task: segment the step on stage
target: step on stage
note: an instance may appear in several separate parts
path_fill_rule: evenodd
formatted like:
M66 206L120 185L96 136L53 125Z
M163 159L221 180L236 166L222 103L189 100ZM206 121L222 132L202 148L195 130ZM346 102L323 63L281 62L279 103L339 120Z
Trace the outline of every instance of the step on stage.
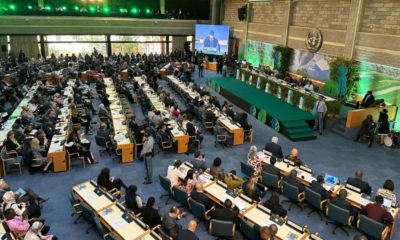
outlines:
M215 77L210 79L208 86L236 105L255 117L260 121L286 136L293 141L298 141L315 139L316 135L311 128L315 116L270 94L264 92L234 78L224 77Z

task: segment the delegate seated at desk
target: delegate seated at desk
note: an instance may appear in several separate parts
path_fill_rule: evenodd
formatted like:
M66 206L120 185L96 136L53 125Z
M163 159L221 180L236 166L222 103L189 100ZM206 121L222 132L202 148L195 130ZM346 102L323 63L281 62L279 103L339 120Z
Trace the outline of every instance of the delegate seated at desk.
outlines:
M197 202L204 205L205 209L208 210L212 208L213 207L213 203L211 199L209 199L207 195L204 192L204 188L202 183L201 182L197 182L195 186L196 189L195 190L191 192L191 196L190 197Z
M296 170L292 170L289 176L285 176L283 180L290 184L298 188L299 190L299 192L303 192L305 189L305 188L297 178L297 172Z
M291 161L296 165L294 166L301 166L305 164L301 161L301 160L298 155L298 150L296 148L292 148L290 154L285 158Z
M366 214L366 216L376 221L383 223L391 223L394 221L393 217L390 212L386 209L386 207L382 205L384 200L383 197L379 195L375 197L375 203L370 203L365 206L362 210L362 212Z
M362 180L363 174L361 170L357 170L355 173L355 178L348 178L347 183L347 184L351 185L360 189L361 193L368 194L368 195L370 194L372 189L371 189L370 185L366 182Z
M276 161L276 158L272 156L270 159L270 164L264 164L262 170L263 168L263 172L265 172L276 175L280 177L282 176L280 172L279 167L278 169L275 165Z
M322 200L327 199L329 199L332 193L331 191L327 191L324 187L323 185L324 183L324 177L320 175L318 175L317 178L317 180L313 180L311 184L311 189L316 192L319 193L322 199Z
M266 144L265 148L264 149L269 152L275 157L279 158L283 158L282 148L281 147L278 143L279 140L278 137L274 136L273 138L272 136L271 142Z
M280 203L279 195L275 194L277 193L272 193L270 198L263 204L266 208L270 209L272 214L276 214L283 218L286 217L287 213L287 212L282 206Z
M207 168L207 164L203 153L202 155L200 151L196 151L194 154L194 159L192 159L189 161L193 166L194 169L199 170L205 171Z
M331 203L337 206L346 210L349 210L351 216L355 216L356 215L358 211L346 200L347 198L347 190L345 189L341 189L338 195L330 200Z
M214 219L224 221L228 221L233 223L237 223L237 218L239 213L239 209L237 207L232 205L232 201L230 199L226 199L224 203L224 207L222 208L218 208L212 212L211 217L211 219Z

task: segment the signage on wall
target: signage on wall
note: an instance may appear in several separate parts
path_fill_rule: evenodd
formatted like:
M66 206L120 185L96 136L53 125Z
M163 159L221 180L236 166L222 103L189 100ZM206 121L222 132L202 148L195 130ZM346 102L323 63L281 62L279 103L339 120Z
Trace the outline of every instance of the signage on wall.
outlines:
M323 37L322 33L319 28L315 28L310 31L309 31L306 37L306 39L305 41L307 50L313 53L315 53L319 51L322 46L323 42Z

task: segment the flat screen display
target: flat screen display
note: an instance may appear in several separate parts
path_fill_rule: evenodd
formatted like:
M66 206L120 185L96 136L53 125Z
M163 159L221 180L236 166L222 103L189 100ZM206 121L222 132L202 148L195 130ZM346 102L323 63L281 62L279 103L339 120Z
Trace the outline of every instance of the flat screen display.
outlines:
M228 53L229 33L229 26L225 25L214 25L196 24L195 29L195 47L199 52L201 51L205 54L219 55L223 55L224 53Z

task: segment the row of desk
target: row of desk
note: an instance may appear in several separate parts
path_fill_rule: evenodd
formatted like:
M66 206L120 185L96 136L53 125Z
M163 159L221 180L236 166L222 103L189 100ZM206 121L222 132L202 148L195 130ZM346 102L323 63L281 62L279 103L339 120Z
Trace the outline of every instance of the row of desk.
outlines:
M58 117L59 120L55 127L54 134L51 141L48 152L47 156L49 160L53 162L53 168L54 172L60 172L67 171L70 167L67 163L67 153L66 149L64 145L67 143L67 139L69 135L71 126L71 104L73 101L74 92L73 87L75 80L69 80L67 84L69 85L64 89L63 96L64 99L63 106L60 110L61 113Z
M73 187L72 192L78 200L88 205L96 216L98 217L103 225L120 240L160 240L163 239L152 230L148 229L145 223L133 215L110 194L99 187L96 182L92 180L88 180Z
M346 184L339 184L334 186L324 183L324 188L332 192L332 197L334 197L338 194L341 189L347 189L347 200L350 204L358 209L361 209L368 204L374 201L364 198L362 193L356 187ZM297 179L304 185L309 187L312 181L317 179L312 175L312 171L310 168L302 166L300 167L295 166L292 162L288 160L283 160L285 161L276 162L275 165L280 171L283 176L288 176L292 170L296 170L297 174ZM394 221L392 224L390 237L393 238L396 228L398 219L400 214L400 210L396 207L392 207L388 211L392 214ZM264 151L258 153L259 158L262 159L264 164L270 164L271 153Z
M226 199L230 199L235 206L239 209L239 217L244 219L251 223L259 225L261 227L276 224L278 228L277 237L282 240L291 239L301 240L310 239L319 239L314 236L309 235L308 230L306 226L302 227L289 220L284 220L272 214L270 210L259 204L253 201L248 197L242 194L237 193L233 194L228 194L228 189L226 184L220 181L212 181L210 175L206 173L201 174L197 180L201 181L204 187L204 193L212 200L222 207ZM193 167L190 163L186 162L181 165L180 170L184 176L186 172Z
M111 78L105 78L104 81L106 94L110 103L110 110L111 118L113 126L114 134L114 138L116 145L117 150L121 151L121 163L126 163L133 162L134 158L134 145L133 141L130 137L129 128L127 124L127 120L124 109L118 94L115 88L115 86Z
M165 106L163 102L161 102L159 98L151 87L147 83L145 80L145 77L135 77L135 81L140 85L144 84L142 88L147 97L150 101L153 107L157 110L161 112L162 116L169 119L168 123L170 130L170 132L173 142L176 143L176 153L186 153L188 150L189 140L189 136L179 125L175 120L170 117L169 109Z
M7 134L11 129L12 131L12 127L17 119L19 118L24 107L29 107L31 111L35 111L37 107L37 106L30 103L31 99L33 98L36 93L38 88L39 88L39 84L37 83L33 85L29 91L25 96L20 102L13 112L9 117L7 121L3 124L3 128L0 132L0 147L4 142L7 138Z
M221 124L233 137L233 145L239 145L243 144L244 140L244 131L242 127L240 126L227 116L221 113L218 109L214 109L214 114L218 117L217 122ZM193 100L197 97L201 98L200 97L200 94L184 84L184 83L180 81L175 77L171 75L167 76L167 81L176 88L178 88L182 91Z

